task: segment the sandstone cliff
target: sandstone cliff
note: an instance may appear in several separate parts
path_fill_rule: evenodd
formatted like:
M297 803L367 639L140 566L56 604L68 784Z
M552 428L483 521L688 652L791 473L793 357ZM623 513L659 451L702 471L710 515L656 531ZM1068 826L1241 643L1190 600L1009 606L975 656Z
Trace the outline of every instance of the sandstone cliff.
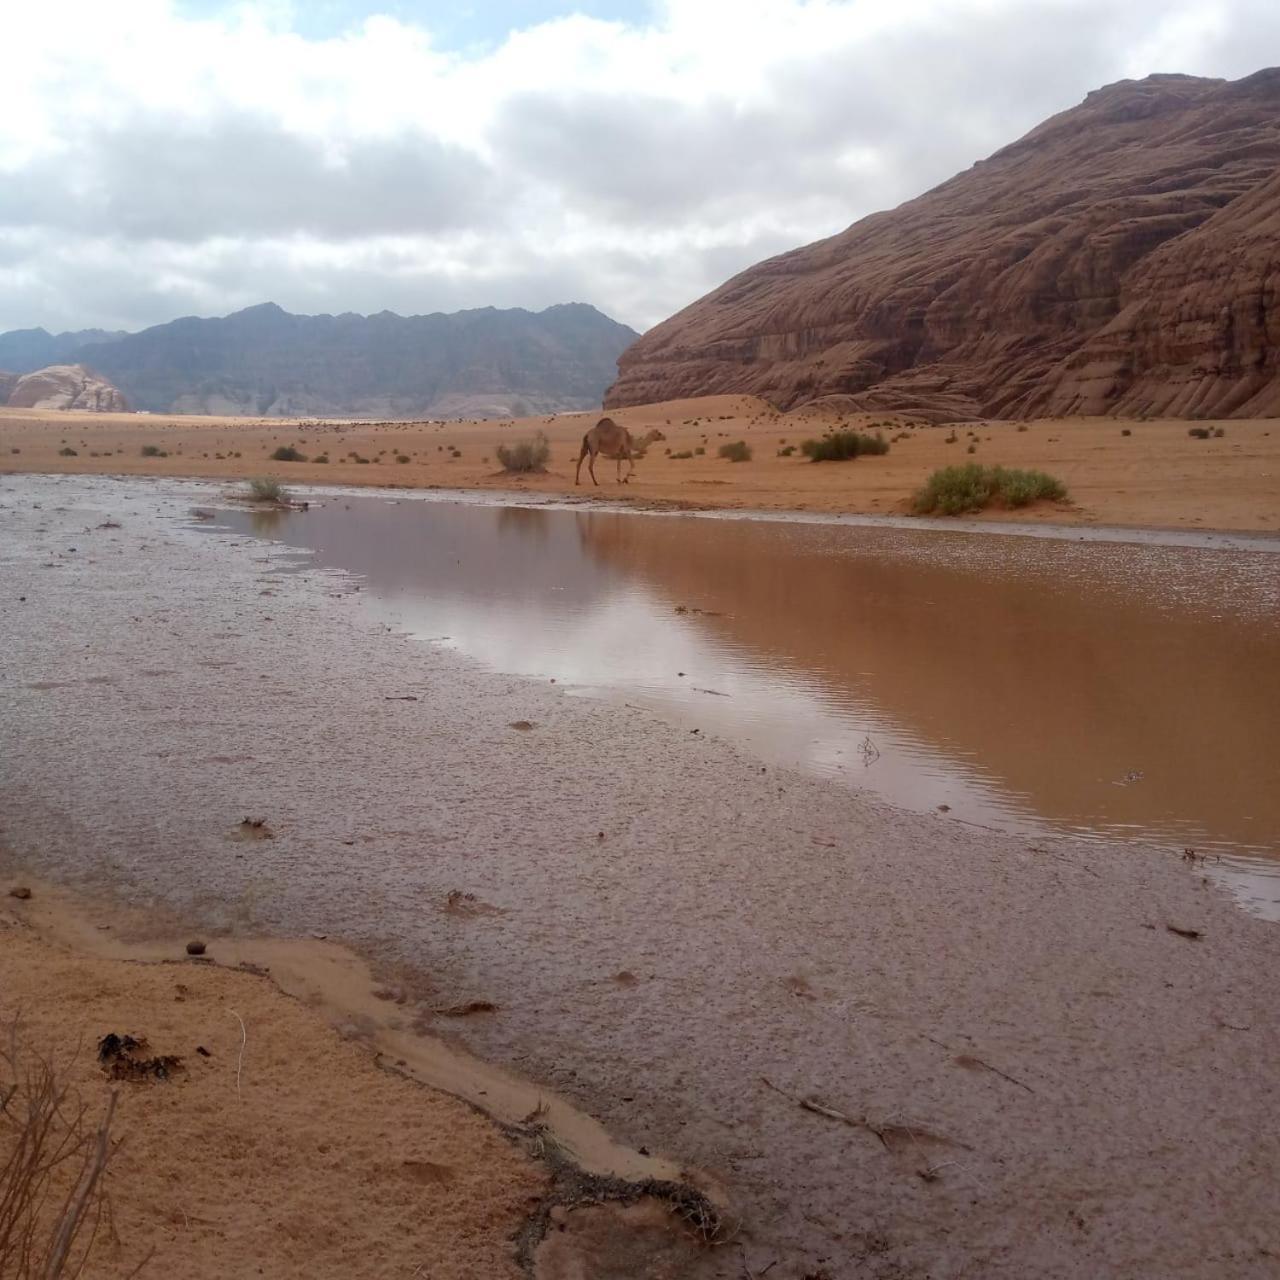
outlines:
M7 394L8 407L103 412L128 412L130 407L124 395L111 383L82 365L54 365L16 378Z
M756 265L646 334L623 354L606 407L725 392L759 394L786 408L830 394L871 410L904 409L937 418L1073 413L1224 415L1280 414L1280 70L1265 70L1236 83L1165 74L1103 88L973 168L894 211L868 216L839 235Z

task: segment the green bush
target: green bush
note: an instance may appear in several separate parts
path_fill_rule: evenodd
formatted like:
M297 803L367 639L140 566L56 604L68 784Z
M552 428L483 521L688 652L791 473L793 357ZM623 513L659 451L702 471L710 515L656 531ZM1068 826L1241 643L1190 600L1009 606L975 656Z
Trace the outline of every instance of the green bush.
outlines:
M277 448L270 456L272 460L294 462L307 462L307 457L291 445L284 445Z
M685 460L693 458L694 456L693 452L689 450L669 454L672 460Z
M792 445L787 445L777 451L777 456L782 457L790 457L795 453L796 447Z
M803 442L800 450L814 462L851 460L864 455L883 455L889 451L890 444L879 431L874 435L852 430L838 430L818 439L810 439Z
M1201 427L1193 427L1188 430L1188 435L1193 438L1200 439L1209 439L1212 433L1209 428Z
M141 449L141 456L146 457L156 457L167 456L157 445L144 445Z
M744 462L752 460L752 450L746 442L741 440L721 445L718 450L718 456L733 462Z
M538 431L532 439L518 442L510 446L499 444L496 449L496 456L504 470L511 473L527 473L544 472L550 457L550 449L548 440L544 432ZM459 453L455 451L453 456L458 457Z
M77 450L68 446L62 448L58 451L59 456L70 457L74 457L78 456Z
M258 502L269 502L280 503L287 500L287 492L280 482L272 478L258 477L248 480L250 500Z
M1060 480L1041 472L971 464L947 467L934 472L924 486L913 495L912 508L918 514L939 513L951 516L979 510L993 504L1013 508L1022 507L1040 499L1057 500L1065 498L1067 490Z

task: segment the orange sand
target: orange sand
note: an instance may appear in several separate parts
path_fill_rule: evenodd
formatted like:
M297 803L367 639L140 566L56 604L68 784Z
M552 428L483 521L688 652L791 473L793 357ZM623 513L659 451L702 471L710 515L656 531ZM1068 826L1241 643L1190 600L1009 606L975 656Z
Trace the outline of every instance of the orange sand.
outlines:
M1063 523L1280 532L1280 425L1268 420L1191 424L1181 421L1124 422L1107 419L974 423L951 427L906 426L907 419L854 414L846 424L866 428L879 421L895 441L888 456L814 465L799 455L777 457L783 442L795 446L838 421L830 412L778 413L752 397L721 396L638 407L613 414L637 435L655 426L667 435L640 464L632 484L618 487L613 462L597 462L598 489L583 469L583 485L574 487L574 467L582 434L598 417L593 414L504 422L349 424L0 410L0 469L15 471L139 474L237 479L266 474L298 482L501 490L696 507L904 514L910 493L937 467L970 461L1047 470L1068 484L1070 500L1013 513L991 512L985 518ZM503 472L496 461L496 445L526 438L541 428L553 445L549 473L521 479ZM329 464L272 462L268 456L277 446L293 443L310 457L327 451ZM714 456L720 444L741 439L752 445L753 461L735 464ZM1187 434L1190 425L1222 425L1224 437L1198 441ZM150 443L168 452L165 458L143 458L139 450ZM680 461L666 456L701 447L707 454ZM75 448L77 457L59 456L61 448ZM348 457L353 452L370 460L364 465Z

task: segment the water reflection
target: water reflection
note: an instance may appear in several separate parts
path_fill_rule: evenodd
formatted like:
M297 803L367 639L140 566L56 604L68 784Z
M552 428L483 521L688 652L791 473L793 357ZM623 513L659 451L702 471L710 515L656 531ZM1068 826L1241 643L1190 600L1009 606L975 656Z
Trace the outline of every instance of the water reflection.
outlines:
M259 528L252 513L227 512L220 526L270 537L310 553L304 561L363 575L367 597L396 625L450 645L497 670L565 682L576 690L648 707L742 743L762 757L865 786L910 809L948 806L956 819L1033 831L1047 825L1088 835L1137 836L1224 854L1276 854L1280 839L1280 557L1266 552L1069 542L832 526L726 521L352 497Z

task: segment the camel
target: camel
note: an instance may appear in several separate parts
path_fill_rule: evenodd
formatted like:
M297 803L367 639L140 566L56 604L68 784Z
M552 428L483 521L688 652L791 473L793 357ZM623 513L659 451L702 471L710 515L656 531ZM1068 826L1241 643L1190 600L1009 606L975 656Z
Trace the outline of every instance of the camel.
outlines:
M600 455L617 461L618 483L628 483L634 470L634 459L636 455L642 456L650 444L667 438L660 430L652 429L638 440L634 440L628 430L608 417L604 417L584 435L575 473L575 485L580 482L581 463L586 458L593 483L598 484L594 469L595 457ZM625 479L621 472L621 464L624 459L629 463L629 469Z

